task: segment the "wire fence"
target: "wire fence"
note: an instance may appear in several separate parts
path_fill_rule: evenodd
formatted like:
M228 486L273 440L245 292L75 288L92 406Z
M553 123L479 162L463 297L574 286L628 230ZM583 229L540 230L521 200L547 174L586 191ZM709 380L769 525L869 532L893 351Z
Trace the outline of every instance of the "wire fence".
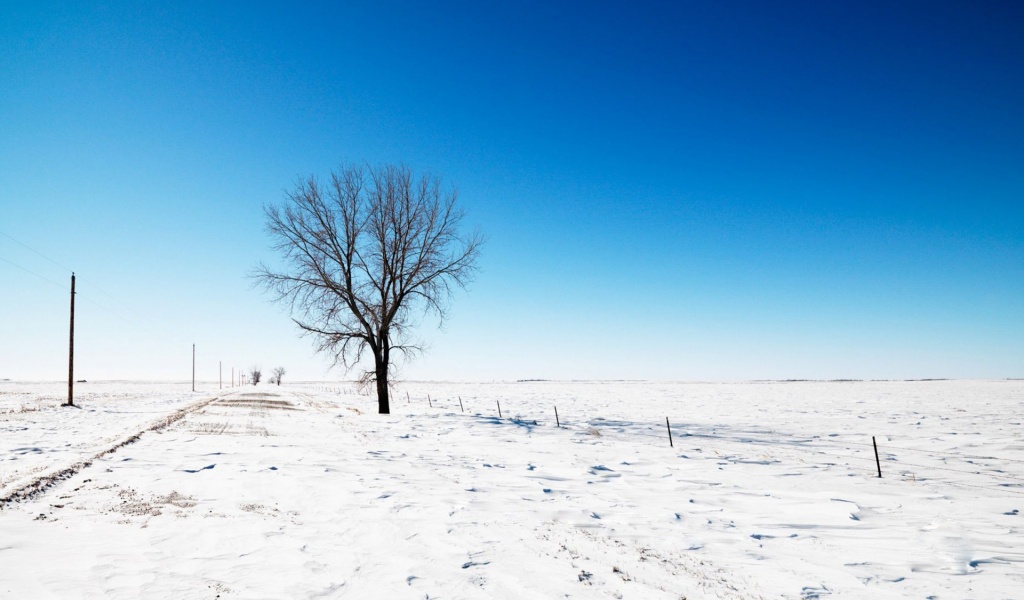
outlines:
M485 406L482 399L427 395L423 397L404 396L405 403L433 410L525 426L532 433L535 428L561 429L580 439L601 442L634 444L639 440L652 447L663 446L681 453L696 453L705 459L747 464L793 464L804 456L815 456L818 464L829 466L845 466L872 476L880 462L883 478L903 480L925 485L936 484L1024 496L1024 475L1010 472L1005 468L1012 464L1024 464L1022 459L893 445L885 438L879 443L877 459L872 442L850 439L853 434L822 436L801 436L770 429L744 430L721 426L711 427L653 421L616 420L597 417L580 419L566 413L564 408L556 415L557 406L552 403L541 417L532 409L527 417L521 408L501 407L500 400L488 401ZM348 393L343 387L320 387L321 391ZM393 398L392 405L401 404L401 398ZM757 446L757 456L751 449ZM697 455L685 455L692 460Z

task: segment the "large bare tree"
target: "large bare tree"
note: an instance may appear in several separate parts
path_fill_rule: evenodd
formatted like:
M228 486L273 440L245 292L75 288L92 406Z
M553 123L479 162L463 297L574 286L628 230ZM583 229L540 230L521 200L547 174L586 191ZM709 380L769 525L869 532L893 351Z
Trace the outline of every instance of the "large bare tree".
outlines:
M324 184L314 176L299 181L282 206L266 206L267 230L284 259L280 269L260 264L255 277L281 301L290 303L294 321L303 332L314 337L318 351L330 354L346 371L360 364L368 352L374 364L362 372L362 383L376 386L380 414L389 413L389 371L398 352L407 356L419 349L409 336L417 317L432 313L444 322L454 289L464 287L472 277L482 238L477 232L464 236L459 227L464 215L454 190L443 189L439 178L427 176L414 177L406 165L363 167L341 165Z

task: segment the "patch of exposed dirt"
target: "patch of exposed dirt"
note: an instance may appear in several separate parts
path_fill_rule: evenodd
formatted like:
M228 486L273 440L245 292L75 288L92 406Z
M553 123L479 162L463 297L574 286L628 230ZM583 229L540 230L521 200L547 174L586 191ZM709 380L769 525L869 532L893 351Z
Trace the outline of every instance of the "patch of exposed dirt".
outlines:
M220 400L217 404L228 406L242 408L259 409L264 410L268 409L283 410L302 410L287 400L276 400L246 397L238 399L228 399Z
M189 425L189 431L202 435L220 435L225 434L230 425L226 422L196 422Z
M280 513L279 509L256 503L246 503L239 506L242 511L257 514L269 516L276 516Z
M160 515L170 507L181 509L194 508L197 504L196 498L189 496L185 496L174 490L168 494L146 497L133 488L120 488L115 496L121 501L108 506L108 510L130 517L150 517ZM131 520L124 520L118 522L127 523Z

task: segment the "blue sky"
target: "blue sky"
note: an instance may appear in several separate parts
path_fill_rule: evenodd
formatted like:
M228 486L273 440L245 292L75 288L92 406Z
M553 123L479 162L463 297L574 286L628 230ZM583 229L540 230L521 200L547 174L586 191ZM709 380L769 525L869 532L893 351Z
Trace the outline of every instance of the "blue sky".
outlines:
M340 377L245 276L259 260L273 260L260 206L281 201L298 176L324 174L343 161L407 164L457 185L468 223L488 236L476 281L457 297L443 331L428 320L418 333L431 350L400 370L405 378L481 380L531 378L678 379L1024 377L1024 56L1024 7L1018 3L871 2L441 3L364 2L291 5L280 3L71 4L0 3L0 233L0 248L0 378L59 379L66 376L68 266L78 274L76 371L83 378L188 378L196 342L200 378L216 379L218 366L285 365L296 379Z

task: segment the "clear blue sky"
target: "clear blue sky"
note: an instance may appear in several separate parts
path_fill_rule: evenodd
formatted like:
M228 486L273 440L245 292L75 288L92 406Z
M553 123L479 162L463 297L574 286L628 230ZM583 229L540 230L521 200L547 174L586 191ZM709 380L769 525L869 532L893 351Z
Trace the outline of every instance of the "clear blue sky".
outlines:
M0 235L0 378L59 379L66 376L68 267L78 272L77 373L81 378L188 378L196 342L200 378L217 379L217 366L285 365L296 379L340 377L299 338L285 311L252 287L245 276L260 259L272 260L260 206L280 201L299 175L325 174L340 162L403 162L457 186L471 225L488 235L477 280L456 298L444 331L427 322L419 333L431 350L401 371L416 379L618 378L678 379L1024 377L1024 4L1017 2L372 2L313 3L93 3L3 2L0 6L0 229L61 266Z

